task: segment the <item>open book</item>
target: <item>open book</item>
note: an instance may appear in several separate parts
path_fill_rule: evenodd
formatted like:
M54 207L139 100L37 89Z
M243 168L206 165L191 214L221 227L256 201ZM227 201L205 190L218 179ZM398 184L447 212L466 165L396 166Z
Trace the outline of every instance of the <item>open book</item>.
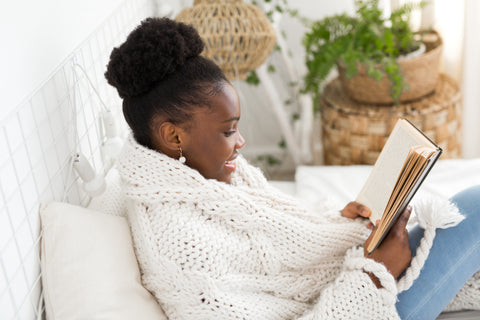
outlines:
M373 252L378 246L406 207L434 164L443 151L411 123L405 119L399 119L396 124L377 160L365 184L357 197L356 201L370 208L372 214L370 220L375 224L377 220L381 219L377 229L367 249L368 253Z

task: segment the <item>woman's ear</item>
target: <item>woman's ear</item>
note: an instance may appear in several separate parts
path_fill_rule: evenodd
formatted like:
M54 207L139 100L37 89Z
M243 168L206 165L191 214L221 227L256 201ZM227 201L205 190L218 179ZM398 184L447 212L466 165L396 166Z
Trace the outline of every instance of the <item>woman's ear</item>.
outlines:
M168 151L177 151L181 142L181 138L183 130L178 126L168 121L164 121L155 127L155 133L158 146L163 152L168 153Z

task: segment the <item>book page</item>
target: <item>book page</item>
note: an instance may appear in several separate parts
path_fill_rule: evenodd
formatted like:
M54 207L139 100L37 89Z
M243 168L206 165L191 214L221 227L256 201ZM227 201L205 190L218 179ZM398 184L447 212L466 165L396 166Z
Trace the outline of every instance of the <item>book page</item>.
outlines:
M407 196L411 191L415 182L416 182L426 166L430 157L434 154L436 150L429 147L415 146L410 149L408 157L393 191L381 220L383 220L385 215L390 216L396 213L396 212L403 203Z
M428 146L435 148L434 145L406 120L400 118L397 122L393 130L379 156L364 186L357 197L356 201L369 207L372 212L370 220L374 223L381 218L394 188L405 160L407 158L410 148L417 145Z
M374 250L385 236L399 216L410 199L418 186L423 181L422 176L424 177L428 172L427 167L432 165L434 162L429 161L434 157L438 150L427 147L418 146L410 149L410 153L407 161L404 165L401 174L402 179L399 178L396 185L383 216L380 224L367 248L369 253ZM392 199L395 195L396 199ZM413 156L410 155L413 151Z
M382 217L383 220L384 216L390 212L392 207L396 201L403 187L407 181L410 174L413 168L416 164L418 160L418 155L415 151L415 147L410 148L408 156L406 159L401 171L394 186L392 193L386 206Z

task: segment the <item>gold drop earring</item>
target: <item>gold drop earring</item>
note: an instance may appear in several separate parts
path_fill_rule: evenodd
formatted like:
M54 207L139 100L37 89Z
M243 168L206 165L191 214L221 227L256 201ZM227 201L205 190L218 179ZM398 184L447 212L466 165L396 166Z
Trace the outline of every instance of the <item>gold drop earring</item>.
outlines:
M178 160L183 164L186 162L186 158L183 156L181 146L179 146L179 152L180 156Z

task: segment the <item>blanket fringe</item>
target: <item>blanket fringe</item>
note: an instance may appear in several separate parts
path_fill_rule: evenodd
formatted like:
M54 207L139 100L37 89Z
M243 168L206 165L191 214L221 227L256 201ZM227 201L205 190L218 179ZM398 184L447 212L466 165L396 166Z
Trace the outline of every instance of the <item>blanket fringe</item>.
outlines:
M457 225L465 218L460 213L457 207L452 203L446 199L434 198L426 198L415 204L415 210L419 226L425 230L424 236L421 240L415 256L412 260L410 267L406 270L405 274L397 283L398 294L399 293L406 290L411 287L415 279L417 279L425 263L433 243L437 228L446 229Z

